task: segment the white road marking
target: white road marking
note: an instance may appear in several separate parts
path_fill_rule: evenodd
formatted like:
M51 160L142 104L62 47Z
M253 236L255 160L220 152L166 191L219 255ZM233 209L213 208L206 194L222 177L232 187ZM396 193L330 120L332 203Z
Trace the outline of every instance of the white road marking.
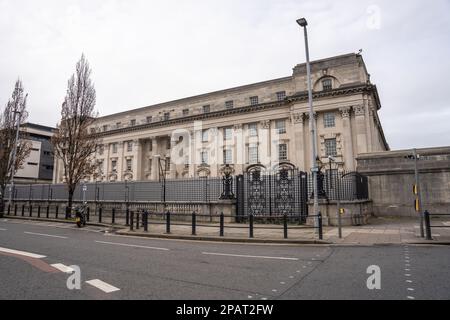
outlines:
M285 285L287 283L283 282L280 282L281 285Z
M254 297L249 295L248 298L248 299L252 299Z
M294 279L294 276L291 276L288 278L293 279Z
M37 259L41 259L46 257L47 256L32 253L10 249L0 247L0 252L8 253L18 255L24 256Z
M411 280L406 280L407 283L413 283L413 281Z
M407 299L414 300L415 298L411 296L408 296Z
M412 271L409 269L405 269L405 271Z
M406 277L411 277L411 274L405 274Z
M38 236L51 237L53 238L68 239L67 237L54 235L45 234L29 232L23 232L26 234Z
M0 228L0 231L7 231L7 229Z
M272 292L277 292L279 290L273 289Z
M412 288L409 288L406 290L411 291L416 291Z
M279 257L261 256L243 255L230 254L218 253L201 252L203 253L201 254L208 255L224 256L237 257L248 258L265 259L284 260L297 261L300 259L296 258Z
M110 242L99 241L95 241L96 243L112 245L120 246L129 247L139 248L156 250L165 251L170 251L170 249L157 247L153 247L136 245L120 243Z
M115 292L121 290L109 284L98 279L95 279L93 280L86 281L86 283L91 285L101 290L106 293L110 293Z
M59 263L57 264L52 264L51 266L59 270L64 273L70 273L74 272L74 269L71 268L63 264L59 264Z

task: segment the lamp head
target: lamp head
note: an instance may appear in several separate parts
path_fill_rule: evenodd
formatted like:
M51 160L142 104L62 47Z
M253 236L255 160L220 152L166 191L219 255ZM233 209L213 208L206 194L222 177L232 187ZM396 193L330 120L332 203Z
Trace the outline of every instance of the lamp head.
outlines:
M306 19L304 18L300 18L302 19L298 19L297 22L301 27L306 27L308 24Z
M329 161L331 162L335 162L336 160L334 157L330 156L328 156Z

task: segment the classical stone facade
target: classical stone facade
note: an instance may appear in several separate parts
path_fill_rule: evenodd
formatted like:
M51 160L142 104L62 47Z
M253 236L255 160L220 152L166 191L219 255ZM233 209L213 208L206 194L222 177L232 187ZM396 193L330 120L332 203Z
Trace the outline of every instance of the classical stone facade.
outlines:
M311 155L306 68L304 63L295 67L291 76L201 95L106 116L98 118L95 129L101 134L101 144L94 160L99 165L96 174L88 179L95 181L158 180L162 174L171 179L204 176L219 176L225 163L230 164L236 174L242 173L250 165L260 163L269 168L276 166L279 162L289 162L307 172L311 166ZM378 115L381 106L376 86L372 84L362 56L358 54L348 54L312 62L315 117L319 155L320 160L326 165L329 155L334 156L341 169L355 170L357 154L389 150ZM54 182L58 183L64 180L60 164L56 163Z

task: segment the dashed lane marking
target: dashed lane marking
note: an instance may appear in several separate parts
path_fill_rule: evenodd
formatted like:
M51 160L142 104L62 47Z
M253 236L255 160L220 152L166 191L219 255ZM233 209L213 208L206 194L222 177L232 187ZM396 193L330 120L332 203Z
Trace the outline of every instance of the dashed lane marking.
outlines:
M218 253L202 252L202 254L206 255L225 256L234 257L247 258L264 259L283 260L296 261L300 260L298 258L278 257L262 256L242 255L230 254L222 253Z
M70 273L74 272L74 269L71 268L63 264L57 263L59 264L52 264L51 266L60 271L64 273Z
M98 279L95 279L93 280L86 281L86 283L91 285L97 288L106 293L110 293L115 292L121 290L109 284Z
M103 244L120 246L129 247L139 248L155 250L166 251L170 251L170 249L157 247L153 247L137 245L128 244L111 242L97 241L95 241L96 243Z
M37 236L49 237L53 238L68 239L68 237L61 236L55 235L45 234L30 232L24 232L25 234Z

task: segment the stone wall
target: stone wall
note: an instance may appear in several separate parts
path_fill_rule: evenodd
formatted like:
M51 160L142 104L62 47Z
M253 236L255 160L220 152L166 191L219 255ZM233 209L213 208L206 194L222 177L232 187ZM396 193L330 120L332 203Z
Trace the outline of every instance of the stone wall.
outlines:
M369 190L370 198L373 202L373 211L376 216L403 216L416 217L417 214L414 210L414 197L412 189L415 182L414 173L414 160L406 159L405 157L413 154L412 150L405 150L403 151L394 151L377 153L363 154L359 155L357 159L357 171L369 177ZM422 203L423 210L427 210L431 213L450 213L450 147L419 149L416 152L421 156L418 165L419 169L423 204Z

